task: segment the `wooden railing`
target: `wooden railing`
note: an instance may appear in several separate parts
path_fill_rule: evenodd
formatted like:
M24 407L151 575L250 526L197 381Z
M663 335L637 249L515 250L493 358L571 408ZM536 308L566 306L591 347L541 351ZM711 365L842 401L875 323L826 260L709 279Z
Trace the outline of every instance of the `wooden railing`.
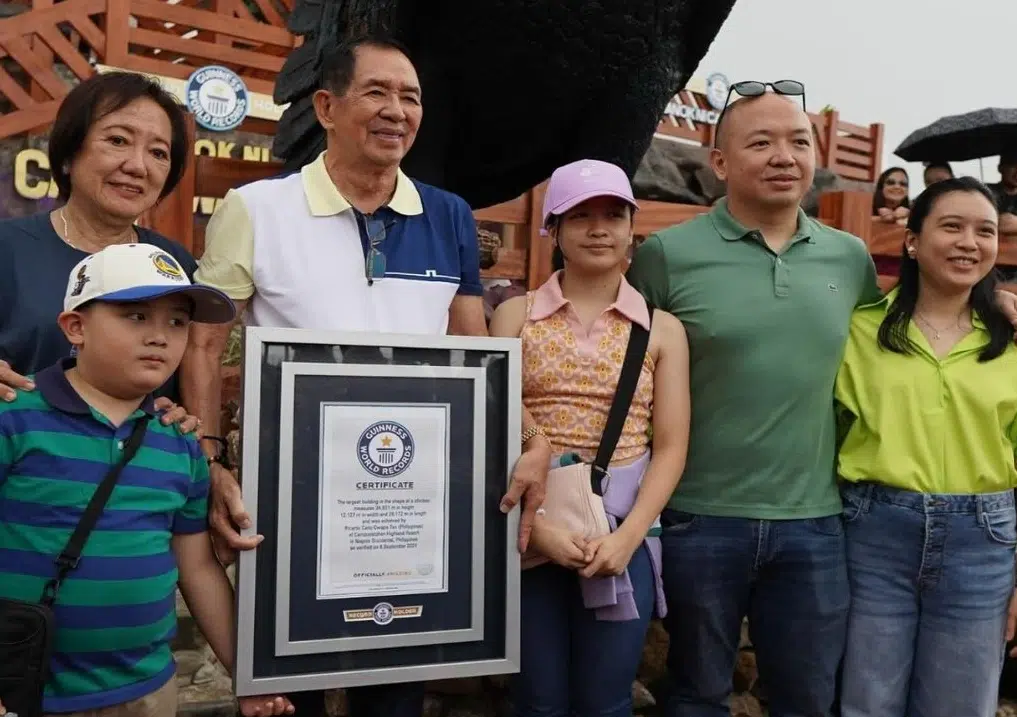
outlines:
M841 177L858 181L875 183L881 173L883 145L883 124L875 123L865 127L841 120L836 109L819 114L810 114L817 139L817 165L830 170Z
M257 16L240 0L184 0L175 4L161 0L34 0L33 10L0 21L0 97L8 102L0 118L0 139L47 126L54 118L60 102L74 83L56 73L55 64L64 65L79 81L92 75L99 64L186 80L199 66L221 64L239 73L251 91L271 95L275 77L298 40L285 29L285 19L295 0L256 0Z

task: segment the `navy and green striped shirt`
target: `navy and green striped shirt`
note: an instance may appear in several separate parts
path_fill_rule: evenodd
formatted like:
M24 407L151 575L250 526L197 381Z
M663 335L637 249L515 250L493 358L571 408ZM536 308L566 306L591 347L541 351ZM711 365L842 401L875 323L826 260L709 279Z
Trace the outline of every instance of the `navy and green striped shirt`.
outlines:
M175 599L177 568L170 542L172 535L206 531L208 467L193 436L182 436L176 428L151 419L142 447L121 475L105 509L85 547L80 563L61 588L54 608L57 630L50 679L43 698L45 713L76 712L120 704L147 695L174 678L175 667L169 642L176 632ZM0 596L38 602L45 584L56 573L54 560L65 545L96 488L119 455L136 419L147 420L155 414L151 396L118 428L88 406L72 388L63 372L75 363L69 358L36 374L37 391L20 392L13 403L0 403Z

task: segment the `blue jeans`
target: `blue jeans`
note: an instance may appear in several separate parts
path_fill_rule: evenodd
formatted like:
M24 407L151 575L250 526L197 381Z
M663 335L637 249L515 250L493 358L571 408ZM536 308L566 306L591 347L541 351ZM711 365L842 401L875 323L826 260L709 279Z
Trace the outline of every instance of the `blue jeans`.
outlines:
M664 622L670 637L668 665L672 686L662 712L669 717L729 717L728 706L743 619L747 615L761 682L766 693L770 717L829 717L835 700L837 674L843 651L849 600L842 516L776 521L696 515L668 509L662 514L663 576L669 614Z
M998 683L1003 663L1008 602L1014 589L1014 557L1017 534L1013 492L972 495L928 495L869 485L846 485L842 490L852 599L845 656L841 704L843 717L991 717L996 712Z
M640 618L627 621L601 621L595 619L593 610L584 607L576 572L551 564L523 571L521 584L521 672L512 678L512 697L515 717L631 717L631 685L636 677L649 620L654 609L655 592L651 562L644 544L634 554L628 567Z

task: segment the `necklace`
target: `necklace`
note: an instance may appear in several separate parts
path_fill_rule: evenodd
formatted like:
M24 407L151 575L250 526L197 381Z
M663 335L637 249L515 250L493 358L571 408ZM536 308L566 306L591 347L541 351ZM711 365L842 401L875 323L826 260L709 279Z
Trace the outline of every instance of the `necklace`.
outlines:
M61 238L69 246L79 251L84 251L86 250L73 243L70 238L69 226L64 211L65 207L61 207L58 211L64 230L64 234ZM122 244L127 243L132 244L136 242L136 236L132 228L129 240L119 240L113 243L118 244Z
M70 239L68 224L64 213L64 209L62 207L58 212L63 224L64 234L61 238L65 241L66 244L72 248L80 250Z
M941 330L936 327L920 312L915 311L917 316L932 332L935 340L940 340L942 333L954 328L961 331L966 331L969 327L961 324L961 316L958 316L954 327L948 327Z

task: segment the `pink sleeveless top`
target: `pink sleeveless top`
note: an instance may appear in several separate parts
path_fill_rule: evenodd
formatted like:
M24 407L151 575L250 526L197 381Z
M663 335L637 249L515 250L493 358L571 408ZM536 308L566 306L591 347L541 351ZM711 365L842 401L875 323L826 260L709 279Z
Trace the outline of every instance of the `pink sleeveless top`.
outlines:
M527 294L527 317L520 335L522 346L522 401L537 423L543 427L556 452L576 452L585 460L594 460L614 395L633 321L649 329L649 311L643 297L623 278L616 301L597 318L587 335L571 304L562 294L559 271L538 289ZM653 360L646 354L634 397L611 462L630 460L645 452L648 446L653 394Z

